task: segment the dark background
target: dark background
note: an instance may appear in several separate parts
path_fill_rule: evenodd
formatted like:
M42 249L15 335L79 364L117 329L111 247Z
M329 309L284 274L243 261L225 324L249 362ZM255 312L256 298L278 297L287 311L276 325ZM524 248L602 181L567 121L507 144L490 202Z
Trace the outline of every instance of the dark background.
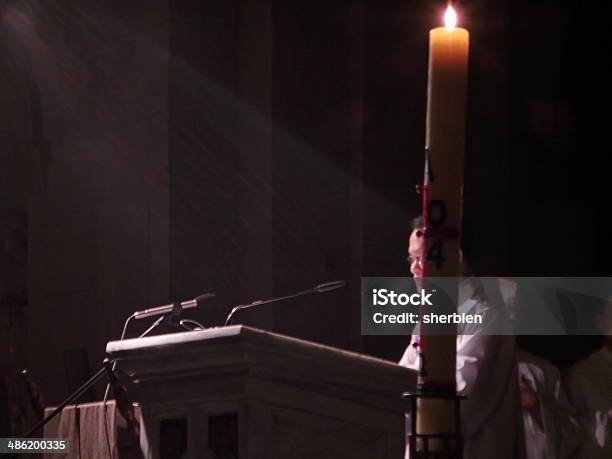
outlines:
M240 322L396 360L406 344L405 337L361 337L359 331L359 281L361 275L408 275L405 253L409 220L419 212L420 199L413 190L423 175L428 30L441 24L444 2L216 0L47 1L16 0L0 2L0 228L2 232L0 335L0 368L9 381L17 368L28 367L51 403L57 403L84 374L73 368L86 357L94 372L103 357L105 342L119 337L123 320L135 310L212 291L218 299L189 316L210 325L219 325L233 305L293 292L327 280L346 279L349 288L241 315ZM470 74L464 198L465 214L475 229L480 270L486 274L522 276L606 276L610 274L607 138L609 84L603 73L610 47L604 14L591 2L520 1L457 2L460 23L471 32ZM520 337L523 346L565 367L594 349L596 337ZM128 333L133 337L148 324L137 324Z

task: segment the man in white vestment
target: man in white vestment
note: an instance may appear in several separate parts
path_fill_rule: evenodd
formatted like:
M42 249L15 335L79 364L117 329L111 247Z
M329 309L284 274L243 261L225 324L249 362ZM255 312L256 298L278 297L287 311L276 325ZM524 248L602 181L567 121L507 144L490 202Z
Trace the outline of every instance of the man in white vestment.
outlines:
M483 314L483 325L470 330L460 327L457 339L457 366L456 370L457 392L467 397L461 404L461 425L464 444L464 458L469 459L515 459L524 457L523 432L519 397L515 338L510 334L510 321L499 290L492 292L486 289L474 278L466 278L461 281L458 305L458 312ZM423 277L424 241L421 222L418 218L413 223L413 229L409 240L408 257L411 272L415 278ZM399 364L418 370L419 360L414 346L415 336L411 341ZM462 240L463 257L467 256L466 244Z
M575 409L584 430L585 437L576 457L587 459L612 459L612 299L610 299L602 312L597 318L597 326L606 335L603 339L601 348L567 370L564 375L569 398Z
M525 437L526 455L527 459L562 459L572 457L582 441L582 431L573 408L570 404L564 387L561 382L560 372L553 364L542 358L519 349L518 356L519 386Z

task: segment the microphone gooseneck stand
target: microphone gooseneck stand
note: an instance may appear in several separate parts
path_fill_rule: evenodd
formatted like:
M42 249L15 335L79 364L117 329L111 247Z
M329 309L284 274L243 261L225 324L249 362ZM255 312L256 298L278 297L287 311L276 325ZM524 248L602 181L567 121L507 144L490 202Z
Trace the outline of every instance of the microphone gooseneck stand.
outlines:
M197 331L204 330L206 327L202 324L192 319L184 319L180 320L179 325L183 328L188 331ZM186 324L190 324L194 327L192 328L191 328Z
M230 325L235 314L241 310L281 301L315 293L323 293L344 287L347 283L344 281L334 281L329 283L320 284L310 289L272 299L255 301L249 304L243 305L239 305L233 308L227 317L225 322L225 326Z

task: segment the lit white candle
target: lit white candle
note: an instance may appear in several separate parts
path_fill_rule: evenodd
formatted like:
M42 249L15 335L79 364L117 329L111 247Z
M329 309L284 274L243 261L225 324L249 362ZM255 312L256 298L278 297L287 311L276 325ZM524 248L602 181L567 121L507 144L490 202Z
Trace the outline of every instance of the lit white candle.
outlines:
M424 223L427 229L425 239L426 252L424 270L424 277L461 277L460 250L460 231L462 212L462 196L469 39L469 31L456 27L457 15L450 5L445 13L445 26L430 30L429 52L428 95L426 127L426 169L424 182L423 205ZM422 352L426 356L427 380L433 386L448 392L454 392L456 364L456 337L452 335L428 335L426 327L422 327ZM453 401L445 400L435 400L423 399L418 402L417 432L424 434L454 433ZM435 448L441 444L434 444L429 446Z

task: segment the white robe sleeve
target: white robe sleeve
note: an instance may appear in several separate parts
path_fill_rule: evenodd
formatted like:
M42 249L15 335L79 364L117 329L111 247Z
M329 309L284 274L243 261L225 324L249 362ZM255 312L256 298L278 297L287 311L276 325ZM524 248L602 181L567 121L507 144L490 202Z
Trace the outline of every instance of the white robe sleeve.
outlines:
M605 378L601 363L595 360L592 355L567 370L564 375L568 396L575 409L584 434L584 440L580 447L579 452L580 457L608 458L612 456L612 420L607 412L609 408L605 400L601 398L601 383Z
M546 451L547 457L560 459L571 457L580 445L583 438L583 434L574 409L569 402L564 387L561 383L560 371L548 361L523 351L519 351L519 374L526 379L536 393L538 400L540 415L543 424L542 429L538 430L537 424L531 413L524 412L526 441L531 443L538 442L541 435L545 443L539 446L528 444L528 451ZM539 456L532 454L527 457L539 458Z
M410 342L405 351L402 357L399 362L399 365L415 370L419 371L419 361L417 352L414 343L416 337L412 335Z

